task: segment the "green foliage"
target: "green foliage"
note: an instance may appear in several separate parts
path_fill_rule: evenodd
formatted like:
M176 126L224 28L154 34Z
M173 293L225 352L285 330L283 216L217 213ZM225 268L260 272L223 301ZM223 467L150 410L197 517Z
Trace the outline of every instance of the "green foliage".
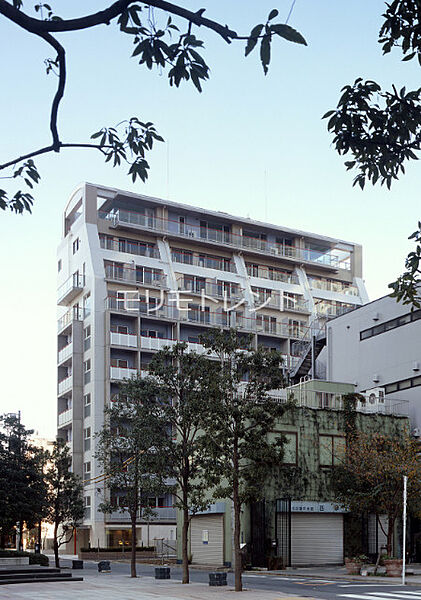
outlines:
M421 66L421 33L419 25L421 14L419 0L394 0L385 6L388 6L384 15L385 20L380 30L379 37L379 41L383 46L383 54L389 53L395 47L400 47L404 56L403 61L408 61L416 56Z
M204 44L193 31L193 27L203 27L214 32L228 43L246 40L246 57L253 49L261 38L260 57L265 74L267 74L271 56L271 43L274 35L298 44L306 45L305 39L294 29L286 24L271 22L279 14L275 8L270 13L266 23L253 28L250 36L241 36L227 26L205 17L205 7L193 12L177 4L163 3L161 11L155 14L155 2L129 0L125 2L114 2L102 11L77 18L66 20L54 14L51 4L39 2L33 4L33 16L27 12L23 15L23 1L13 0L13 5L0 6L0 14L28 32L37 35L49 44L57 54L54 58L45 58L46 72L58 75L58 86L51 108L50 128L52 136L52 144L6 162L0 165L0 171L9 168L14 169L17 164L24 163L5 180L23 176L25 184L31 189L41 178L31 158L51 152L60 152L65 148L89 148L100 151L115 168L125 162L129 164L128 174L134 183L138 178L145 183L148 176L149 164L144 154L151 150L154 141L163 141L151 123L145 123L134 117L119 124L125 126L122 134L112 127L104 127L90 137L97 143L63 143L59 135L57 123L59 105L64 95L66 80L66 56L64 48L52 34L58 32L72 32L107 24L114 20L122 34L130 37L133 45L132 56L143 66L151 70L156 67L160 75L166 71L170 86L179 87L182 82L191 82L198 91L202 92L203 83L209 79L210 69L203 56ZM7 190L0 189L0 210L10 209L17 213L30 212L34 199L28 191L19 190L13 194ZM174 16L179 19L178 25L173 22Z
M354 169L358 171L353 183L363 189L367 180L374 185L379 181L390 189L393 180L398 179L399 174L405 172L404 162L419 159L415 153L420 149L421 137L421 89L407 92L404 86L399 92L393 85L393 92L382 91L380 86L375 82L358 78L353 84L344 87L336 110L329 111L322 117L328 119L327 129L333 134L333 144L340 155L352 154L353 160L345 162L347 170Z
M43 468L45 464L46 456L44 452L30 444L29 439L33 432L24 427L17 416L13 414L6 414L0 417L0 527L3 533L8 533L17 522L26 523L30 528L46 514L47 506L47 490L43 475Z
M417 230L408 237L416 242L416 246L415 250L409 253L405 260L405 270L403 274L395 281L388 285L393 291L390 295L403 304L412 304L412 309L421 308L421 221L419 221Z
M266 24L257 24L252 30L247 40L247 44L245 50L246 57L253 51L257 44L259 39L261 40L260 47L260 58L265 76L267 74L271 58L271 44L273 36L278 36L288 41L307 46L307 42L301 34L289 25L285 24L273 24L269 22L278 16L279 11L273 8L269 14Z

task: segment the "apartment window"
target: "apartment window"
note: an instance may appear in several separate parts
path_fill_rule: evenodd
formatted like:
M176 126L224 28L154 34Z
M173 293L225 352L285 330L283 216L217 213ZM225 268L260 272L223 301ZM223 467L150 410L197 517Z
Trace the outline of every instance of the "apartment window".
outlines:
M128 361L125 359L111 359L111 366L113 367L124 368L128 368Z
M80 246L80 242L79 238L77 238L73 241L72 248L73 254L74 254L78 251Z
M172 251L172 260L176 262L187 264L193 264L193 252L174 248Z
M88 427L84 429L84 450L87 451L91 449L91 429L92 428Z
M85 496L84 499L84 503L85 507L90 507L91 505L91 496Z
M343 436L333 435L329 435L319 435L319 454L320 466L326 466L330 467L342 464L345 448L345 439Z
M115 325L117 326L112 326L111 331L116 333L123 334L127 335L129 333L128 326L124 325Z
M421 319L421 310L417 310L388 321L382 324L371 327L360 332L360 339L361 341L375 336L386 332L414 321Z
M88 461L84 463L84 473L85 475L89 475L91 472L91 463L92 462Z
M84 418L86 418L90 416L91 414L91 394L89 393L84 395Z
M183 235L184 233L185 235L185 218L184 216L180 216L179 219L179 233Z
M84 383L86 384L90 382L91 380L91 359L87 359L89 360L84 361Z
M58 260L57 266L58 268L58 272L60 272L62 268L62 260L60 260L62 259Z
M91 346L91 327L89 324L88 326L84 328L84 351L87 351Z
M85 318L90 315L91 309L91 297L90 293L87 293L83 298L83 306L84 318Z
M421 376L418 375L414 377L399 381L388 384L384 386L386 395L387 394L407 389L414 387L418 387L421 386Z

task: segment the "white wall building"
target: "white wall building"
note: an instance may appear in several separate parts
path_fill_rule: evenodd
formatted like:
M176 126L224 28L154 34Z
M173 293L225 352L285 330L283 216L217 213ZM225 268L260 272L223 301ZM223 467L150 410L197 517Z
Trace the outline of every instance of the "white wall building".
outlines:
M58 323L58 434L69 442L73 458L73 470L89 481L102 473L94 457L96 441L94 435L102 428L104 407L118 391L119 381L134 374L145 372L154 352L179 340L185 340L191 350L202 351L198 336L210 327L234 327L253 335L255 344L284 353L286 369L292 370L302 360L292 352L293 342L310 340L310 324L316 320L323 322L367 301L362 275L362 248L357 244L194 207L85 183L73 193L64 211L62 239L58 249L58 304L61 308ZM88 482L85 487L86 518L78 533L78 545L114 545L126 536L129 529L129 517L116 512L105 516L97 509L104 495L104 483ZM175 534L175 513L170 496L155 499L157 518L149 526L139 518L139 541L144 544L161 537L172 539Z
M398 303L388 295L336 318L329 322L327 328L327 374L329 380L346 382L355 384L357 391L366 392L373 389L371 401L382 403L382 394L386 397L393 395L393 399L408 403L409 414L413 428L421 428L421 310L411 310L411 306ZM414 433L421 434L421 430Z

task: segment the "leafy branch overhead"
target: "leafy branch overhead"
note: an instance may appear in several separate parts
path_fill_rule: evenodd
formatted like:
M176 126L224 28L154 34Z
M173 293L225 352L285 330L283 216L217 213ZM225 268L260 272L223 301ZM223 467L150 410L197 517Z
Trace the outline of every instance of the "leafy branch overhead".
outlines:
M307 43L299 32L286 24L272 22L280 14L275 8L270 12L266 23L254 27L249 36L242 36L225 24L220 23L204 16L206 9L202 8L194 12L182 6L162 0L139 1L133 0L118 0L98 12L77 18L65 19L55 14L52 5L43 3L35 3L31 13L24 11L23 0L0 0L0 15L14 23L27 32L38 36L55 51L55 56L45 58L46 73L56 75L58 79L57 91L52 101L50 118L51 144L25 153L0 164L0 172L7 170L7 175L0 178L12 180L22 176L26 187L14 193L0 188L0 210L9 208L17 213L30 212L34 199L31 192L34 183L39 183L40 174L33 160L34 157L69 148L93 149L103 154L106 162L110 162L114 167L125 163L129 165L128 172L134 183L138 177L144 182L148 176L149 165L147 155L152 150L154 141L164 141L151 122L146 122L136 117L123 121L116 127L105 127L93 134L88 142L63 142L59 133L58 122L59 107L65 91L66 81L66 56L64 47L52 34L88 29L115 21L121 33L130 36L133 48L131 56L151 71L155 66L161 75L166 70L170 86L179 87L182 82L190 82L201 93L203 84L209 77L210 69L202 55L204 44L192 29L201 27L214 32L229 44L234 41L246 41L245 55L250 54L260 39L260 58L265 75L271 61L271 43L274 36L303 45ZM178 19L177 24L173 22L174 17Z
M358 185L363 189L366 182L385 184L390 189L392 182L405 172L405 165L411 160L417 160L421 139L421 88L408 91L404 87L398 91L394 85L391 91L383 90L379 84L374 81L357 78L353 85L348 85L342 88L342 95L335 110L328 111L323 117L328 119L327 128L333 136L333 143L339 155L350 155L351 159L345 162L346 169L355 171L354 185ZM378 42L382 45L383 54L387 54L397 47L402 53L404 62L417 58L421 66L421 9L419 0L394 0L386 4L386 9L383 15L384 21L380 29Z

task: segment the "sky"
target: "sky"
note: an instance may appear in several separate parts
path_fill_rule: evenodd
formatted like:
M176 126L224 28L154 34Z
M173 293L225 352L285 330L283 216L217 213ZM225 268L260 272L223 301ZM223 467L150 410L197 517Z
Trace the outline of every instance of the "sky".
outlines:
M36 199L32 215L0 214L0 373L2 392L0 412L21 410L24 424L51 438L56 432L56 248L61 236L63 208L76 184L85 181L151 195L360 243L363 247L364 278L371 301L388 293L387 285L403 270L404 258L412 246L408 239L420 218L419 181L421 168L415 161L392 190L368 186L363 192L351 186L353 177L343 166L344 159L335 154L322 114L336 106L341 87L360 77L375 80L389 89L392 84L418 89L420 71L414 61L402 63L399 50L384 57L377 41L385 3L379 0L296 0L289 23L305 36L308 47L275 40L269 73L265 78L256 51L245 59L243 42L228 45L214 34L198 28L193 32L205 42L205 58L212 71L200 95L190 83L170 88L165 72L147 70L131 57L131 38L120 33L115 23L90 30L57 35L67 49L67 89L58 118L63 142L87 142L94 131L133 116L153 122L164 139L149 157L151 172L147 183L132 184L125 168L113 169L93 150L68 150L36 159L42 178L34 193ZM43 60L52 55L44 41L23 31L0 16L0 163L50 143L49 112L57 81L53 75L46 75ZM293 0L216 0L199 4L209 7L206 15L247 35L255 24L264 21L272 8L279 8L281 22L287 16ZM57 15L70 18L105 8L106 0L50 2ZM184 0L181 5L197 11L196 2ZM2 181L0 186L15 191L14 182ZM157 11L158 22L167 20Z

